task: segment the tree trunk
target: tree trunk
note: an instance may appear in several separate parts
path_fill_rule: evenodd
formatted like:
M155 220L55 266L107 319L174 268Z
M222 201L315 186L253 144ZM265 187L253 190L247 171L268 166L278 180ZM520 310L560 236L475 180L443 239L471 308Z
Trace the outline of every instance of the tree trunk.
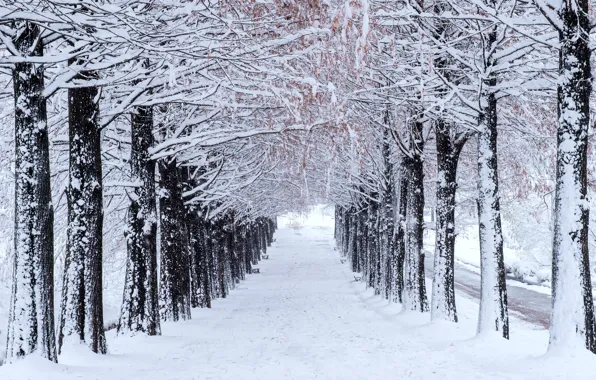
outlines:
M384 285L384 297L390 300L393 286L393 278L395 274L396 254L393 237L395 225L394 224L394 215L393 200L394 186L393 165L391 162L391 153L388 132L385 132L383 142L383 164L384 168L383 175L383 183L380 212L381 221L380 222L381 250L384 263L383 279ZM386 123L388 124L388 117Z
M7 336L6 360L10 362L20 357L37 352L43 357L55 362L57 358L54 329L53 228L53 211L51 199L48 131L47 122L46 100L42 95L44 88L44 78L43 65L24 63L16 63L12 74L15 104L15 198L14 265L13 279ZM27 22L20 22L14 27L20 31L19 37L13 41L15 47L23 57L31 56L38 57L43 56L43 45L40 36L42 31L37 25Z
M243 242L244 246L245 255L246 265L245 263L246 273L248 274L252 273L252 265L253 255L251 239L252 239L250 224L247 223L243 226L244 236Z
M378 232L377 217L377 204L373 201L369 201L368 208L368 212L367 229L368 233L367 240L367 246L369 261L369 286L375 290L375 294L377 294L377 267L378 253L377 238ZM376 195L371 195L371 197L376 198Z
M357 245L357 236L356 221L357 215L355 215L355 209L351 207L350 211L351 210L346 222L349 223L350 235L349 239L347 255L353 272L357 271L358 254Z
M154 145L153 130L153 113L152 108L143 106L137 108L131 117L131 175L133 182L138 183L132 195L127 217L127 254L125 284L118 328L118 333L137 332L143 332L149 335L160 335L161 331L160 327L159 312L157 273L157 222L155 192L155 161L150 158L149 149Z
M214 223L211 221L206 221L205 228L205 247L207 260L210 295L211 299L217 298L217 286L216 263L216 254L214 246L216 243L214 237Z
M572 4L563 1L559 13L562 23L562 29L559 34L560 42L558 100L558 136L556 186L553 245L552 282L552 306L549 349L573 347L583 344L589 351L596 352L596 344L594 334L594 313L589 263L588 240L589 208L586 193L588 136L590 116L591 70L590 60L589 33L591 28L588 16L590 4L585 0L581 0Z
M161 225L160 246L161 257L160 262L160 317L166 321L174 321L190 319L190 275L188 245L186 237L188 236L183 203L181 184L176 159L170 161L162 160L158 165L160 173L160 221Z
M401 171L398 193L398 199L397 204L398 210L396 218L397 218L395 229L395 258L396 262L395 267L395 271L394 300L400 303L403 303L404 280L404 266L406 250L405 240L407 204L408 198L408 181L407 171L404 166Z
M437 159L437 187L436 194L437 210L436 225L436 238L434 258L433 285L431 303L431 320L440 319L457 322L454 282L454 256L455 232L455 198L457 186L456 178L459 155L463 144L457 144L453 139L454 134L452 130L453 126L440 118L436 123L435 128Z
M428 311L428 305L425 286L424 257L423 247L424 207L423 161L421 155L415 155L414 158L408 159L407 163L409 176L406 215L406 229L405 274L404 295L403 297L404 305L407 310L421 311L422 312Z
M85 342L95 353L107 353L103 324L102 272L103 201L101 154L101 133L99 123L99 90L96 86L68 89L69 119L69 169L67 246L62 297L59 342L59 351L70 338ZM96 80L98 76L97 72L84 72L78 75L78 80Z
M497 84L496 78L492 76L487 79L485 84L487 89L484 95L486 99L486 107L480 116L478 138L478 188L479 196L478 201L479 231L481 266L481 289L478 328L478 334L487 331L499 331L506 340L509 336L509 328L505 274L503 256L503 241L502 236L498 187L497 142L497 102L495 94L491 91ZM496 38L496 32L492 31L489 35L488 46L492 46Z
M208 267L205 243L205 224L200 211L193 207L188 210L189 230L189 235L191 250L191 282L191 307L211 307L211 303L209 287Z
M216 285L216 294L218 298L227 298L227 285L225 275L225 266L226 244L226 235L224 229L224 223L222 219L220 219L215 222L212 234L213 240L214 275L214 281ZM261 240L258 231L255 234L257 248L259 245Z

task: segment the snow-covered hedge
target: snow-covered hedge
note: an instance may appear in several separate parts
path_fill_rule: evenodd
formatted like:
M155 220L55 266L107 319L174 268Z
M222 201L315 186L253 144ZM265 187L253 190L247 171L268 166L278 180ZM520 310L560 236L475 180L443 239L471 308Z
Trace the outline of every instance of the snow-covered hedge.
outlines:
M547 266L540 266L538 263L524 260L520 260L510 264L506 264L505 266L507 277L531 285L542 285L549 286L551 281L551 268Z

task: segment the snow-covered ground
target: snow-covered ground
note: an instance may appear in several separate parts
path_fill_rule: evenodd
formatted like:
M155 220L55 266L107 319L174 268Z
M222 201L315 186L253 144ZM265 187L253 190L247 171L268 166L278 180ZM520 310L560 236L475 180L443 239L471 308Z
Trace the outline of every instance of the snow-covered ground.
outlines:
M5 356L6 342L7 340L6 331L8 323L8 314L10 299L10 289L8 283L0 283L0 363Z
M330 215L317 208L309 218L296 217L282 219L268 260L260 263L261 273L252 275L225 299L214 301L213 309L193 310L193 319L185 322L163 324L163 335L159 337L117 337L109 331L109 355L92 355L83 348L60 358L61 364L53 364L39 358L28 358L13 364L0 367L0 379L27 380L107 379L247 379L264 380L301 379L401 379L592 379L596 370L596 357L582 349L572 352L545 355L549 333L514 317L511 322L511 342L495 336L474 337L478 302L460 294L457 299L460 323L429 323L429 314L402 312L399 305L392 305L373 295L359 282L355 282L347 264L341 264L339 254L334 248Z

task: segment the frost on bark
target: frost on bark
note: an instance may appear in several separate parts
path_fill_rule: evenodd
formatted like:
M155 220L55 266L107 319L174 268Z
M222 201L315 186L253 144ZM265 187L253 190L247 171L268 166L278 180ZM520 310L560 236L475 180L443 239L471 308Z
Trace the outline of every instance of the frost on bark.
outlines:
M227 238L225 228L225 223L222 217L214 223L213 240L214 267L215 271L214 276L216 280L217 297L222 298L227 298L228 292L228 284L226 280L226 268ZM262 241L258 223L257 223L255 235L260 252L260 245Z
M49 152L46 101L42 94L44 87L44 77L43 66L27 63L16 63L12 73L15 104L15 243L13 279L7 336L6 360L10 362L20 357L36 352L41 356L52 361L57 361L54 327L53 250L53 210L51 201ZM36 57L43 56L43 46L40 36L42 31L37 25L27 22L18 22L14 27L18 32L18 37L13 40L14 46L23 57L32 56Z
M458 132L455 124L442 115L434 122L437 167L436 208L436 225L436 236L434 257L431 305L431 320L439 319L457 322L454 282L455 213L455 200L457 185L457 169L460 152L466 142L467 134ZM446 81L457 85L460 80L452 70L453 64L452 59L446 51L447 41L453 35L452 24L450 20L438 17L433 22L431 31L434 39L439 42L434 61L435 68ZM434 2L432 12L439 16L447 12L453 11L448 2ZM441 86L438 92L441 99L447 99L449 91L448 86Z
M343 215L342 222L342 230L343 234L342 241L342 248L341 253L344 257L349 250L350 236L350 227L349 220L350 216L349 215L350 212L348 208L346 208Z
M346 219L346 223L349 227L350 234L349 235L348 250L345 252L348 258L353 272L357 271L358 256L357 243L357 239L356 226L357 216L355 213L355 208L351 208L348 214Z
M340 234L341 216L341 206L335 205L334 208L334 239L339 243Z
M364 229L365 221L364 212L358 211L356 215L355 233L356 237L356 249L358 253L358 260L355 268L355 272L362 272L365 266L366 255L364 254L365 250L364 243Z
M260 245L261 253L267 253L267 248L268 244L267 243L266 222L264 218L258 218L258 223L259 223L258 227L260 240Z
M176 159L164 159L159 162L160 186L160 252L160 287L159 291L161 319L165 321L174 321L190 319L190 267L187 236L188 236L182 197L182 189Z
M367 285L372 287L372 280L368 281L371 278L370 273L370 258L368 246L369 246L368 221L367 211L368 209L367 205L363 201L363 205L360 208L360 223L361 233L360 242L362 261L362 278L367 280Z
M242 225L237 225L235 229L234 242L235 251L237 255L237 275L239 280L244 280L246 272L246 256L244 240L244 229Z
M212 291L212 298L221 298L221 286L219 272L219 267L221 242L220 235L218 231L220 227L219 222L214 220L211 225L211 227L209 230L209 238L208 240L211 264L210 265L210 274L212 281L211 285Z
M583 345L592 352L596 352L596 345L594 337L594 314L588 250L588 228L589 218L588 201L586 195L588 134L589 128L591 81L589 32L591 28L588 16L590 4L585 0L572 3L563 2L558 12L563 25L559 32L560 49L559 62L558 105L556 190L554 216L553 256L552 269L552 305L549 350Z
M244 254L245 266L244 264L245 272L248 274L252 273L252 254L251 243L250 230L247 224L242 225L242 234L243 238L242 241Z
M229 291L235 289L234 266L234 228L233 219L228 213L223 220L223 225L222 236L224 244L223 259L223 269L224 285L226 288L226 294L229 294ZM265 235L263 227L263 223L261 226L262 231L261 235L263 239Z
M229 252L229 271L231 280L230 283L233 290L236 284L238 284L241 278L240 271L241 262L240 257L241 252L239 248L240 245L238 237L238 230L233 213L232 212L229 216L227 228L228 232ZM269 244L269 239L268 222L266 219L264 225L267 244Z
M361 251L359 245L359 241L358 228L360 216L357 213L356 208L353 208L353 212L350 219L351 223L352 232L351 237L353 241L351 245L350 258L351 268L353 272L360 272L360 260Z
M393 165L391 161L391 154L388 131L385 130L382 149L383 161L383 165L382 190L380 202L380 234L381 256L384 261L383 281L384 285L384 297L387 299L392 299L393 285L393 279L395 275L396 265L396 253L394 243L394 217L393 198L394 188Z
M191 307L211 307L211 301L209 281L207 256L205 244L205 225L201 211L194 207L188 208L189 234L191 253Z
M403 303L404 275L404 266L406 247L405 243L406 217L408 193L408 178L406 169L402 168L399 178L399 185L397 193L397 208L395 232L395 273L393 289L394 289L394 301L401 303Z
M68 217L67 240L62 295L59 341L59 351L69 340L84 342L96 353L106 353L107 349L103 325L102 268L103 200L101 157L101 139L99 121L99 89L95 87L80 87L68 89L69 121L69 183L67 192L68 208ZM96 80L98 76L97 72L87 71L79 73L76 79L83 81L88 80Z
M380 264L378 240L378 233L379 229L378 222L378 204L373 201L369 201L368 206L368 217L367 224L368 238L367 253L369 260L369 272L368 285L374 289L376 295L380 294L379 284L380 280ZM371 194L371 198L376 199L377 194Z
M209 285L208 269L205 245L205 222L199 202L194 202L189 204L184 205L185 219L187 226L187 235L189 257L190 281L190 297L191 307L211 307L211 301ZM184 167L179 170L183 188L183 192L190 191L203 183L197 183L192 173L202 173L201 168L191 167Z
M213 299L217 297L217 284L215 270L214 242L213 235L213 222L209 220L206 220L205 223L204 245L207 261L209 284L210 298Z
M424 220L423 218L424 206L423 157L422 122L414 122L412 130L412 142L411 157L405 158L405 163L408 168L407 172L409 176L406 215L406 240L404 293L403 297L404 305L407 310L419 311L423 312L428 311L428 305L425 284L423 241Z
M150 158L149 149L154 145L153 128L153 111L151 107L145 106L139 106L131 116L131 174L132 180L136 185L133 192L130 196L130 204L127 217L127 256L125 282L118 329L118 333L142 332L148 335L161 335L159 313L157 271L157 222L155 192L155 161Z
M436 237L434 259L434 266L431 305L431 319L442 319L457 322L454 281L455 216L455 198L457 186L456 177L459 156L465 140L455 141L456 135L453 130L454 126L450 122L440 119L435 124L435 132L437 159L436 222Z
M503 246L498 185L497 148L497 99L493 90L497 84L496 76L492 74L484 80L483 109L479 118L478 137L478 201L479 231L481 266L481 288L478 327L478 333L495 330L501 333L504 338L509 339L509 326L504 264L503 257ZM497 33L494 29L489 33L487 45L492 46L495 42ZM486 67L492 67L497 63L490 56Z

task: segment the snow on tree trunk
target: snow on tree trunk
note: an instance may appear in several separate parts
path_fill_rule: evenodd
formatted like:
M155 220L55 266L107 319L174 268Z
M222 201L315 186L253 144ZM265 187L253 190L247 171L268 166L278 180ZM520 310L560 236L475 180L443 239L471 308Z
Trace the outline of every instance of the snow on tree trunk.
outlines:
M157 271L157 223L155 189L155 161L150 159L149 150L154 143L153 131L153 111L151 107L142 106L137 108L131 117L131 171L132 181L136 183L127 215L127 254L125 284L118 328L118 333L143 332L149 335L161 335L159 313Z
M492 76L485 80L484 108L479 120L478 145L478 201L479 231L481 266L481 288L478 327L478 333L495 330L501 333L504 338L509 339L509 326L504 264L503 257L503 246L498 185L497 148L497 102L495 94L491 91L497 84L496 77ZM493 42L496 37L496 31L489 35ZM490 40L488 46L493 46Z
M393 278L395 274L395 265L396 263L394 241L393 237L394 231L394 222L393 195L394 189L393 166L391 162L391 155L388 130L384 131L382 152L383 158L383 184L381 197L380 212L381 257L383 258L383 281L384 285L383 290L385 299L391 299L391 294L393 287Z
M357 246L357 242L356 219L357 217L354 212L354 208L352 208L346 222L349 224L350 234L348 246L348 249L346 253L350 262L352 271L355 272L357 271L358 254Z
M432 293L431 302L431 320L440 319L457 322L454 282L454 258L455 236L455 198L457 186L456 178L459 155L463 144L457 144L453 139L453 127L450 122L438 119L435 126L435 133L437 157L436 222L436 236Z
M261 241L261 249L262 253L266 253L268 244L267 243L266 223L263 218L260 218L259 223L259 228L260 234L259 234Z
M216 294L217 298L227 298L227 285L225 275L225 267L226 241L224 229L224 223L221 218L214 223L212 235L213 241L214 278ZM260 249L260 241L261 243L260 233L258 230L258 224L255 222L255 245L258 252ZM258 261L260 259L257 253Z
M243 226L238 224L235 228L234 242L235 252L237 256L237 272L238 280L244 280L246 271L245 264L246 264L245 255L245 250Z
M209 284L208 269L205 245L205 229L201 211L191 208L188 213L189 217L189 229L191 249L191 282L191 307L211 307L211 301L209 289Z
M252 273L252 257L251 240L250 229L248 224L244 224L242 229L243 231L243 245L245 264L245 270L247 274Z
M376 295L380 294L379 286L379 258L378 235L378 205L373 201L369 201L368 208L368 222L367 220L368 228L367 227L368 235L368 243L367 247L369 260L369 286L373 288ZM372 194L371 197L376 199L376 194Z
M364 243L364 239L365 231L364 233L365 219L364 212L361 211L356 214L356 232L355 230L356 238L356 247L358 254L358 261L356 265L355 271L360 273L364 270L366 263L365 247Z
M354 212L351 217L351 224L352 230L351 237L353 240L351 247L350 258L351 268L353 272L359 272L360 253L358 240L359 240L358 232L359 216L356 212L356 210L354 207Z
M398 210L396 218L395 247L395 258L396 262L395 267L395 271L394 300L399 303L403 303L404 277L404 266L406 251L406 247L405 243L406 237L405 233L406 229L406 218L408 195L408 178L406 169L401 170L398 194L398 199L397 206Z
M215 266L216 264L215 248L214 247L215 243L214 236L214 223L208 220L205 225L205 251L208 262L208 272L210 295L211 299L217 298L217 278Z
M368 207L367 203L363 203L361 212L360 213L362 233L361 242L363 261L363 265L362 269L363 279L366 279L366 285L371 288L373 285L371 269L371 258L369 252L369 237L368 214Z
M224 242L224 272L225 284L227 288L226 294L229 294L229 291L235 289L234 267L235 263L234 254L234 230L233 219L228 213L224 220L223 234ZM264 224L262 227L262 233L263 241L265 244L265 238Z
M408 172L410 177L408 183L408 196L406 212L406 234L405 269L405 277L403 301L406 310L420 311L423 312L428 311L428 305L425 284L424 259L423 247L424 199L423 168L423 163L421 155L415 155L415 157L408 160L407 164L409 168Z
M336 240L336 244L339 245L340 234L341 228L341 207L335 204L334 209L334 239Z
M583 345L592 352L596 352L596 343L594 337L594 314L588 248L588 233L589 213L586 193L588 132L590 119L590 108L591 78L590 59L591 55L589 33L591 27L588 15L589 11L589 3L585 0L581 0L573 4L563 2L558 12L562 22L562 28L559 33L560 49L559 66L558 99L557 162L553 247L552 280L552 305L549 349L562 349Z
M101 155L101 134L99 122L99 89L95 87L81 87L68 90L69 118L69 183L67 192L68 206L68 217L67 240L62 295L59 341L60 352L68 341L76 341L85 342L94 353L107 353L107 348L103 325L102 264L103 212L103 197ZM78 80L97 80L98 72L88 71L78 74Z
M164 159L159 162L160 186L159 196L160 200L160 275L159 302L161 319L165 321L174 321L190 319L190 268L187 236L188 236L182 197L182 191L176 159Z
M349 214L350 210L346 208L344 212L343 221L342 219L343 233L341 255L346 257L346 255L349 250L350 238L351 234L349 220L350 216Z
M46 100L42 95L44 87L44 77L43 66L27 63L16 63L12 72L15 106L15 199L14 269L7 337L6 361L10 362L20 357L36 352L41 356L52 361L57 361L54 327L53 252L53 209L51 201L50 180L49 149L47 122ZM43 46L40 36L42 32L38 25L27 22L19 22L15 26L19 31L19 36L13 42L14 46L22 56L43 56Z

